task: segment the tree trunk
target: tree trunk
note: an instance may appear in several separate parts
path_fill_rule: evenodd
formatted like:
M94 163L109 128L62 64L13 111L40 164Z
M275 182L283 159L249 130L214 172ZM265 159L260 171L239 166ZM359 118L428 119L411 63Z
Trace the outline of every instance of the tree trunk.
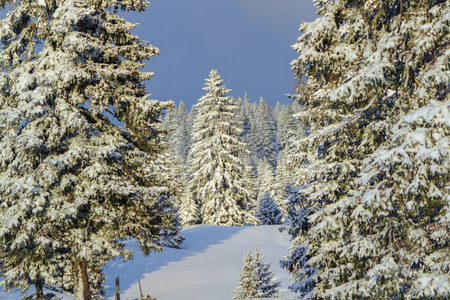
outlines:
M91 293L89 285L87 270L87 263L85 259L74 259L72 263L73 263L73 271L74 281L73 279L74 287L74 300L92 300Z
M40 300L45 299L43 289L43 283L44 281L40 279L39 279L37 280L36 280L35 284L36 294L35 292L36 298L38 300Z

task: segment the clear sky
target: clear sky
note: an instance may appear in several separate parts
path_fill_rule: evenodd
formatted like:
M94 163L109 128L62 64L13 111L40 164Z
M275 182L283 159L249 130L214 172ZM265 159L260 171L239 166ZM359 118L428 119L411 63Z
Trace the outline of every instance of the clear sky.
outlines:
M189 109L205 92L202 88L211 69L217 69L227 87L233 90L228 94L237 98L247 92L253 101L259 101L260 95L273 106L278 101L285 103L291 102L284 94L291 93L295 84L289 63L298 56L291 46L300 34L298 29L301 21L311 21L317 18L312 0L152 0L148 11L141 13L135 13L124 15L129 21L140 23L134 32L160 49L161 55L148 61L146 70L155 72L155 77L146 85L154 100L174 100L177 105L182 98Z

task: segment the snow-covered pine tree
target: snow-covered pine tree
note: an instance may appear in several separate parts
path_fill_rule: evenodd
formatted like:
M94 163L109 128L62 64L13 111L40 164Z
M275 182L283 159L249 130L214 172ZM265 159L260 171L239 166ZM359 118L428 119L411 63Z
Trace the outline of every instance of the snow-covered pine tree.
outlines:
M238 286L235 290L231 291L236 294L233 298L235 300L244 300L249 298L253 296L256 289L256 287L253 276L253 256L249 251L243 258L243 269L238 278Z
M283 106L281 110L278 114L278 121L277 125L276 138L278 151L283 151L293 140L297 140L301 138L305 135L305 129L303 124L299 120L294 117L295 114L301 111L301 106L294 102L290 105Z
M273 270L270 270L271 264L269 263L264 263L260 260L265 257L261 255L263 250L256 249L254 255L254 266L255 280L257 284L256 298L274 298L278 297L278 289L281 283L273 281L274 274Z
M282 199L283 195L278 192L276 183L275 179L275 174L272 166L265 160L261 160L258 165L257 170L257 174L258 194L257 198L259 207L257 213L256 211L255 216L263 222L263 224L279 224L283 217L281 207L283 203L281 199ZM263 218L269 218L264 221Z
M171 154L174 159L182 158L182 163L186 163L189 150L191 145L192 125L191 120L185 106L184 102L180 101L178 108L175 108L167 113L164 119L163 123L163 127L168 133L164 140L170 145Z
M266 190L265 194L260 198L259 197L259 202L257 211L255 212L255 216L260 220L263 225L271 225L280 224L283 216L282 212L275 201L267 190Z
M170 151L169 151L172 156L175 160L177 159L175 154L175 131L177 127L178 123L178 108L174 105L171 109L165 112L163 121L162 122L162 128L166 134L165 135L163 139L167 144Z
M300 293L307 298L309 293L313 290L315 283L314 279L317 271L317 268L312 267L308 262L307 248L306 244L300 244L296 243L291 248L291 253L284 260L280 261L280 266L288 271L291 275L291 279L296 281L289 287L292 291ZM312 209L303 203L303 195L299 193L300 188L295 187L289 183L285 189L284 195L288 199L283 207L285 211L286 216L283 224L280 228L280 232L286 231L291 237L291 241L295 241L299 236L306 233L309 228L308 219L312 212Z
M175 144L174 146L175 154L183 159L183 162L186 163L192 140L192 124L185 106L184 102L180 101L178 108L177 123L177 127L175 128L174 135Z
M278 100L273 111L273 113L274 119L277 125L277 131L278 129L278 124L282 110L283 107L279 101Z
M442 203L446 196L445 185L422 167L430 163L434 167L445 162L427 160L410 165L411 169L402 169L401 164L408 165L411 158L407 153L392 158L382 157L382 151L400 146L390 140L392 127L404 115L433 101L442 101L448 98L449 84L449 53L448 49L449 15L448 1L316 1L321 17L311 23L302 24L301 29L304 33L294 47L301 55L292 65L299 81L305 76L309 80L301 85L295 98L305 106L305 112L297 114L311 126L311 135L298 142L298 156L293 159L297 183L306 185L299 192L304 198L303 204L317 211L308 218L310 229L295 239L295 246L307 245L306 259L298 260L298 268L317 268L318 272L304 278L296 277L297 283L312 279L316 285L310 296L317 298L368 297L372 292L385 298L439 298L447 293L446 289L420 293L418 286L426 283L435 286L428 274L435 274L445 287L448 283L442 275L445 268L445 248L438 238L442 231L434 235L432 228L441 229L448 214ZM355 191L361 167L373 170L364 176L370 185L362 195ZM372 218L381 221L379 233L372 232L373 224L365 221ZM433 192L423 198L423 188L431 188ZM363 160L384 144L383 148L373 154L363 166ZM416 175L423 176L418 189L415 181ZM396 141L410 140L413 135L405 135ZM442 265L436 265L429 260L442 261ZM369 160L378 156L378 164ZM439 132L443 139L447 135L443 132ZM382 165L383 160L392 165Z
M247 92L242 100L240 97L237 101L238 108L237 113L239 121L242 125L242 130L240 134L239 133L240 139L241 141L247 144L248 142L248 136L250 132L251 126L251 121L254 117L254 112L250 103L249 102L249 98Z
M259 105L255 107L255 112L254 116L251 120L251 126L249 134L249 139L248 143L250 152L250 160L252 163L254 168L256 168L260 160L266 160L274 168L276 164L276 153L275 149L276 145L276 125L270 108L264 100L262 96L260 99Z
M176 174L177 193L176 194L178 209L178 213L181 220L181 224L184 226L188 225L192 225L201 223L201 214L199 206L197 202L194 197L190 187L187 183L189 182L189 166L183 163L183 159L179 157L174 163L174 174Z
M243 99L238 98L237 103L238 107L237 114L238 121L240 122L242 130L239 134L239 140L247 145L247 152L244 157L245 161L247 165L252 166L251 160L252 148L250 143L252 122L253 122L255 115L255 108L253 104L250 104L250 100L246 92ZM255 176L255 168L252 168L251 172L251 176Z
M26 291L32 283L36 286L37 298L43 298L43 284L62 286L67 278L60 279L61 266L73 268L62 273L74 275L65 288L74 292L74 299L92 299L90 282L97 280L99 273L88 274L87 270L94 272L111 257L131 255L121 241L130 237L137 238L145 255L162 248L156 244L162 239L166 242L178 229L174 223L173 204L170 198L171 192L161 174L157 154L160 150L158 121L162 110L171 104L149 99L142 82L152 77L151 73L141 72L143 61L158 54L159 50L129 32L135 26L117 15L119 10L143 11L148 3L144 1L83 0L57 1L15 1L1 0L0 6L11 5L12 9L1 22L0 81L0 219L0 272L2 286L7 290L17 288ZM111 118L125 124L126 132L113 124Z
M337 268L323 269L316 287L319 297L344 298L351 298L357 295L369 298L392 299L450 299L450 102L446 102L432 101L429 105L409 114L393 127L390 140L372 154L364 161L363 170L357 181L359 188L354 196L339 201L335 207L326 207L325 215L331 215L333 220L319 223L317 235L332 234L340 237L332 240L337 244L335 249L326 248L319 251L326 258L335 256ZM346 226L330 229L329 222Z
M179 213L181 220L181 224L184 226L197 224L201 223L201 214L198 203L196 202L191 190L187 187L183 189L181 194L179 197L179 202L180 204L179 209Z
M151 160L151 164L149 164L149 171L152 176L157 176L157 182L160 182L164 184L164 188L170 191L170 198L163 199L155 204L154 209L164 213L168 219L164 220L167 224L171 224L171 226L162 226L159 230L158 234L153 239L154 244L159 246L173 248L180 248L184 238L180 233L182 226L179 211L179 206L176 200L177 195L183 186L183 182L180 182L177 177L178 175L176 170L184 167L172 158L168 150L167 146L162 143L163 147L158 155Z
M274 187L275 183L275 176L273 166L269 164L266 160L262 159L258 164L257 168L257 172L258 195L257 197L258 201L263 197L266 192L269 192L270 196L274 198L276 197L276 192Z
M293 161L296 157L297 148L294 143L305 136L307 131L303 123L299 120L295 119L294 115L301 111L301 107L294 102L292 105L284 105L279 112L277 130L277 148L278 154L277 158L276 179L275 186L278 194L282 195L286 189L289 183L290 183L295 179L294 169L292 169ZM289 197L288 195L285 199Z
M248 211L255 206L255 200L252 191L252 185L249 179L248 172L243 159L243 155L246 151L246 145L237 139L241 129L236 116L237 104L225 94L230 91L223 85L223 81L216 70L212 70L203 89L208 92L196 104L197 114L194 124L193 137L195 141L190 152L190 161L192 168L192 175L191 186L195 197L201 206L203 224L229 225L257 224L258 220Z
M274 272L270 270L271 263L264 263L260 260L265 256L261 256L262 250L256 249L253 257L250 252L244 256L243 263L243 271L239 276L237 289L232 292L236 294L233 298L235 300L243 300L253 298L270 298L278 296L278 287L280 286L280 282L273 282Z

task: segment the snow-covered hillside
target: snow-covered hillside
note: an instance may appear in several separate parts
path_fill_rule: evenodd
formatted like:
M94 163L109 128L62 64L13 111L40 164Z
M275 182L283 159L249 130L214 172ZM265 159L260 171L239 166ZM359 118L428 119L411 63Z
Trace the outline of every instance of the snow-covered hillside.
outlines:
M160 300L230 300L233 296L231 290L236 288L239 274L242 270L242 258L245 253L254 251L256 247L262 250L264 255L263 262L271 262L272 267L275 271L275 280L282 281L280 292L285 298L294 298L293 294L287 290L289 276L286 271L280 269L278 261L288 254L289 238L287 234L278 232L279 225L234 227L205 225L196 225L185 228L182 232L186 239L183 244L183 249L167 249L159 253L153 253L147 258L141 256L137 250L134 260L125 263L121 260L111 261L105 270L108 279L107 283L110 287L107 291L107 299L114 299L114 284L115 276L120 276L121 292L121 299L136 299L139 295L138 279L140 278L144 295L148 294ZM10 298L0 292L0 299L17 299L17 295ZM137 249L137 245L133 242L129 242L129 248Z

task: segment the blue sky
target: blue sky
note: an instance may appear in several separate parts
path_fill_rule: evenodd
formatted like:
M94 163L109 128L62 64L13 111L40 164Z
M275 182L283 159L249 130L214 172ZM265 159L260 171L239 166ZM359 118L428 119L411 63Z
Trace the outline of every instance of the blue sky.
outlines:
M238 97L247 92L253 101L259 101L260 95L273 106L278 101L286 103L291 101L284 95L291 92L295 84L289 63L298 55L290 48L300 34L298 30L301 21L311 21L316 18L313 0L152 0L147 12L126 14L127 20L141 24L134 30L138 35L160 49L161 55L148 61L146 70L155 72L155 77L146 85L154 100L174 100L176 104L182 99L189 109L203 94L204 80L212 69L217 69L224 80L225 85L232 90L228 95Z
M162 100L173 100L177 105L182 98L189 109L205 92L202 88L210 70L217 69L224 80L225 85L232 90L228 95L238 97L247 93L253 101L259 101L260 95L274 107L277 101L284 103L291 102L285 95L292 92L295 83L289 63L298 56L290 47L300 34L298 29L302 21L313 21L316 17L313 0L152 0L147 12L139 13L123 13L124 17L131 22L140 24L133 30L138 35L160 49L161 55L146 62L146 71L155 72L155 77L145 84L153 99ZM2 10L0 14L3 18L6 11Z

